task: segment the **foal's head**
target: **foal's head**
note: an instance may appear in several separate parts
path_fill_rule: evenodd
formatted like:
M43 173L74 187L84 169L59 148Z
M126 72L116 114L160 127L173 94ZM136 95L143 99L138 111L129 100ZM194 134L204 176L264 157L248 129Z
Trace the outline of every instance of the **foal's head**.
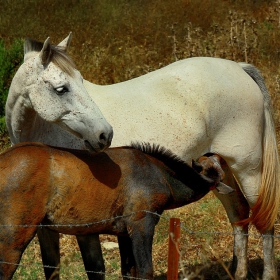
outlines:
M210 154L201 157L196 161L192 161L192 167L198 172L211 179L215 182L215 186L210 189L214 190L216 189L219 193L224 194L231 193L229 192L235 191L230 187L221 182L225 178L225 174L221 166L221 162L223 159L218 155L214 154Z

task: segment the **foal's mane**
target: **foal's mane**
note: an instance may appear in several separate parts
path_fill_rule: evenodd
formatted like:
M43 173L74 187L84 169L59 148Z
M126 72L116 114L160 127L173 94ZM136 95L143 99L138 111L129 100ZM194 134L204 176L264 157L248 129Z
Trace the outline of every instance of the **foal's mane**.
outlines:
M131 147L138 150L155 158L164 163L171 171L175 173L175 177L185 184L188 184L190 180L191 180L200 176L200 174L178 156L168 149L159 145L155 144L146 143L132 142L130 146ZM192 176L187 176L190 175Z
M146 154L150 155L164 162L169 162L169 165L175 164L177 165L178 164L183 166L188 164L181 159L180 157L175 154L170 150L164 147L157 144L152 144L144 142L145 143L136 142L132 142L130 146L135 149L139 150Z
M172 175L179 180L184 184L187 185L192 181L191 185L198 180L201 180L201 175L193 168L191 166L169 150L163 147L156 144L133 142L129 146L151 156L157 159L167 166L174 174ZM211 168L212 173L213 177L218 177L218 173L215 168ZM206 178L213 182L212 176L208 178L204 176L204 181Z
M60 47L55 45L51 45L51 50L49 58L53 63L63 71L67 73L68 75L73 76L75 67L75 64L69 55ZM24 52L25 54L29 52L39 52L41 51L43 47L43 43L35 40L29 38L25 40L24 45Z

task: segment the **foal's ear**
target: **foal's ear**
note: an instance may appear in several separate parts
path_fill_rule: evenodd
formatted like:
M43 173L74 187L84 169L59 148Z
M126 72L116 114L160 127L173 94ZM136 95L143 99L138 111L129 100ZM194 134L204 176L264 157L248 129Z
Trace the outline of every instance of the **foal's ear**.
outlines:
M199 163L193 160L192 161L192 168L194 169L199 173L203 170L202 165Z
M48 37L45 41L43 45L43 47L39 55L39 56L41 59L42 64L45 65L49 63L51 55L51 49L50 38Z
M72 32L70 32L68 36L56 46L60 47L64 52L67 52L68 49L72 38Z
M228 194L235 191L234 189L227 185L221 182L216 186L217 191L221 194Z

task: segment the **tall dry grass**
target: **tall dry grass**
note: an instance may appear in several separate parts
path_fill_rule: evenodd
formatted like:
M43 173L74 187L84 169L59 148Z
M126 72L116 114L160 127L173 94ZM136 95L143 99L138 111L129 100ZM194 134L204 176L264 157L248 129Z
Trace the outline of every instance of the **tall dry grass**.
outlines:
M171 63L176 60L194 56L211 56L252 63L260 69L265 78L275 104L277 121L279 123L278 101L279 85L279 48L280 2L272 0L199 0L152 1L142 0L129 1L125 0L81 0L46 0L8 1L2 0L0 15L0 36L8 45L16 38L24 38L29 37L43 41L50 36L53 43L57 43L71 31L74 33L70 51L79 69L87 80L101 84L115 83L136 77Z

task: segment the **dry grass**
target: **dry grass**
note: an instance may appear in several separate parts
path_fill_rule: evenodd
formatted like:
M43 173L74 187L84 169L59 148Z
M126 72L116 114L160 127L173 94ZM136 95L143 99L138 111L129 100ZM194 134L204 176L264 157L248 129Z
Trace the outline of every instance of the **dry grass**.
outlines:
M53 43L57 43L73 31L73 39L70 52L83 76L90 81L101 84L115 83L136 77L180 59L195 56L213 56L252 63L261 70L272 97L278 134L280 133L280 90L279 75L280 1L248 0L223 1L209 0L185 0L159 1L137 0L133 1L121 0L81 0L70 0L66 1L48 0L8 1L0 0L1 5L0 16L0 36L8 45L15 38L29 37L43 41L50 36ZM230 279L225 269L231 260L233 236L224 209L214 195L210 194L199 202L176 210L166 212L157 227L153 251L154 265L156 279L165 279L167 265L168 215L180 218L183 224L181 246L182 259L181 268L185 275L198 273L195 279ZM61 240L62 248L62 279L86 279L75 238L63 236ZM14 279L44 279L37 239L30 244L22 260L28 266L19 268ZM250 268L249 279L259 279L262 271L262 259L261 241L255 230L251 229L249 248ZM120 274L118 250L109 251L103 250L107 270L106 279L117 279ZM276 256L279 262L279 238L276 238L277 249ZM102 240L115 240L115 237L103 236ZM197 234L189 234L187 229L196 232L205 232ZM276 234L280 235L280 229L277 225ZM2 143L8 143L4 138Z

